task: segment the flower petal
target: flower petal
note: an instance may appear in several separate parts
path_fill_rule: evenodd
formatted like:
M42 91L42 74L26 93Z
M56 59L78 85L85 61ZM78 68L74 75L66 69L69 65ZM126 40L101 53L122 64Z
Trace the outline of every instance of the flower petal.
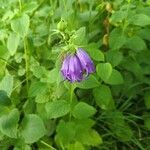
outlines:
M90 57L83 49L79 48L77 51L77 54L76 54L80 61L83 69L86 71L88 77L89 72L90 73L96 72L95 71L95 67L93 62Z
M62 66L61 71L65 79L66 79L68 75L69 65L70 55L66 56L66 57L63 62Z
M71 56L69 66L69 73L71 78L71 82L75 82L76 81L80 82L82 79L82 67L78 58L76 55L72 55L74 56Z
M75 81L80 82L83 78L83 71L79 58L75 55L69 55L64 59L61 70L62 74L64 77L64 79L66 79L70 81L71 82L77 82Z

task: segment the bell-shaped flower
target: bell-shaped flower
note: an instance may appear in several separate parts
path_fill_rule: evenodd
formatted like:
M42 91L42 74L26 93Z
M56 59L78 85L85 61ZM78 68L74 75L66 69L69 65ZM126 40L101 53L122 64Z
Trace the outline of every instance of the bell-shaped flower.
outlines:
M78 48L76 52L76 54L80 61L83 69L86 73L87 76L91 73L95 72L95 67L93 62L90 57L83 49L79 48Z
M65 79L69 80L71 82L77 82L75 81L80 82L83 78L82 71L83 71L79 58L75 55L69 55L64 59L61 70L62 74L63 75Z
M95 67L93 62L90 57L83 49L79 48L78 48L76 52L76 53L68 55L67 55L63 61L63 63L61 69L62 74L65 80L67 80L71 82L79 82L84 79L91 73L95 72Z

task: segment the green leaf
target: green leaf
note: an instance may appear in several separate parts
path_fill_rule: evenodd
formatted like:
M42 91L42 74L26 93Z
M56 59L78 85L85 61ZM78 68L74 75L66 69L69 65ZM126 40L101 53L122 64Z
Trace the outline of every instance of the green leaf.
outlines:
M44 124L42 120L38 115L34 114L28 114L30 115L26 115L23 120L22 123L22 127L21 134L25 141L25 142L31 144L29 143L33 143L37 141L42 137L45 135L46 131L45 126L44 128Z
M49 93L43 92L45 93L40 93L36 96L35 101L37 103L44 103L49 101L50 97Z
M68 112L69 114L70 109L70 105L67 101L61 100L57 100L59 101L55 101L47 103L45 107L47 112L48 117L49 119L61 117L67 114Z
M142 27L145 26L150 25L150 17L144 14L137 14L133 16L130 21L131 21L131 23L135 25L142 26Z
M150 109L150 91L147 91L144 95L144 101L147 109Z
M25 3L23 9L24 7L24 12L28 13L32 13L38 6L38 3L35 1L29 1L31 2Z
M70 40L72 41L70 42L76 45L79 46L85 45L87 42L85 35L86 35L86 28L85 27L81 27L81 28L77 30L71 38Z
M96 146L100 144L102 144L102 142L103 142L101 137L98 133L98 132L92 129L82 132L81 130L80 134L79 132L77 136L79 141L84 144L87 145L92 146Z
M1 65L0 72L0 79L2 79L3 78L5 74L6 64L3 60L0 59L0 67Z
M141 66L141 70L143 66L146 65L150 65L150 60L149 62L150 55L150 51L148 50L144 50L140 52L139 52L137 56L136 57L136 62L134 59L135 62L133 63L137 62L135 63L144 64L139 66Z
M29 21L29 16L26 14L23 15L19 18L16 19L11 22L11 27L14 32L18 33L21 37L25 37L27 35L29 27L30 19Z
M26 144L26 145L21 143L21 146L17 146L13 148L15 149L12 150L19 150L23 148L23 146L25 150L32 150L31 146L30 146Z
M89 89L97 87L100 85L99 81L97 80L95 76L91 75L86 79L84 80L79 83L75 84L78 85L76 86L82 89Z
M124 81L122 76L120 72L114 69L113 68L112 73L106 82L107 83L112 85L116 85L123 84Z
M86 119L75 119L74 121L76 125L76 132L78 133L83 132L83 133L88 130L92 128L92 127L95 123L95 121L93 121L93 120L89 118L84 118Z
M6 92L2 90L0 90L0 105L7 106L9 106L11 104L11 100L9 98Z
M96 102L99 107L106 110L108 109L112 109L116 106L114 106L114 102L112 96L111 91L109 87L105 85L101 85L100 87L94 89L93 92L94 97Z
M123 56L121 52L115 50L111 50L106 53L106 57L107 61L111 63L113 67L118 66L123 58Z
M147 46L146 45L143 39L142 39L138 36L134 36L129 38L128 38L125 44L125 48L126 47L137 52L143 50L145 50Z
M143 74L142 69L138 62L137 61L133 59L128 57L129 58L124 59L122 63L122 67L130 72L132 72L136 78L138 78L140 81L143 77ZM146 58L149 59L146 57L144 55L144 60L146 60ZM142 52L141 50L140 54ZM150 56L149 54L148 56Z
M70 144L67 146L67 150L85 150L84 146L82 146L84 145L79 142L77 140L74 144Z
M23 106L23 109L24 113L29 114L33 113L36 109L36 104L34 100L30 98L27 100L26 100Z
M150 28L145 28L140 30L139 29L138 35L143 39L150 41L150 35L149 37L150 33Z
M123 33L123 32L121 28L115 28L110 34L109 42L110 46L111 49L116 50L120 49L124 44L126 40L126 38L124 34Z
M39 82L33 82L30 87L29 90L29 94L28 92L29 96L30 97L34 97L38 95L40 93L44 93L47 88L47 85L45 83Z
M78 119L83 119L88 118L92 116L96 113L96 109L94 107L87 104L83 102L79 102L74 108L72 114L73 112L73 116Z
M15 54L19 44L19 39L20 39L18 34L14 33L11 33L8 38L7 43L7 47L11 55L14 55Z
M57 132L56 139L60 142L61 142L65 145L70 143L70 142L74 141L76 131L75 130L76 126L74 122L65 122L61 120L58 125L56 130Z
M2 20L4 22L5 22L12 19L14 17L15 13L11 10L7 10L5 14L3 15Z
M4 90L7 94L9 97L11 95L13 88L13 77L12 76L8 74L9 75L3 76L5 77L1 80L0 85L0 90Z
M145 117L144 115L144 125L149 131L150 129L150 114L147 113Z
M0 70L0 79L1 81L2 77L4 77L5 74L6 62L10 56L9 52L5 49L8 49L4 46L0 45L0 67L1 65Z
M126 18L127 12L125 11L119 10L121 11L117 11L113 13L110 19L110 22L114 24L115 23L121 23L123 20L124 19Z
M99 76L99 78L100 76L103 81L107 81L110 76L112 72L112 67L110 63L99 63L96 68L97 73Z
M85 48L88 52L92 59L94 59L96 61L104 61L104 55L102 51L97 48L99 48L96 43L92 43L90 44L86 47Z
M58 79L58 77L60 73L57 68L52 69L49 73L48 80L49 78L48 82L51 83L56 83Z
M95 50L93 51L89 51L91 52L90 55L94 60L99 61L104 61L104 54L99 50Z
M31 67L31 69L33 73L33 74L36 78L40 78L39 79L44 77L48 74L50 73L44 68L46 67L40 66L37 65L35 68L35 66Z
M0 131L4 134L12 138L17 138L17 132L19 117L19 111L16 109L14 109L7 114L8 115L3 115L0 119Z
M2 141L4 138L4 133L3 135L1 131L0 134L0 140Z
M42 80L45 82L51 83L49 84L56 83L58 86L60 82L63 81L63 77L60 71L60 66L61 65L57 66L57 68L53 68L53 69L49 71L51 72L47 72L45 80L46 81Z

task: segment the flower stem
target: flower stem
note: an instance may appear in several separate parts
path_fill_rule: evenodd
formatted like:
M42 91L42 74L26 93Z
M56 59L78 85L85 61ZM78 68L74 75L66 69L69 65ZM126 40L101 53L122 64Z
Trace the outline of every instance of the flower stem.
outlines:
M65 12L67 12L66 2L67 1L63 0L64 8Z
M42 140L40 142L44 145L48 147L49 148L51 149L49 150L56 150L56 149L47 143Z
M62 149L63 150L65 150L64 146L62 142L63 141L60 141L60 145Z
M28 92L29 82L28 84L29 70L29 60L28 56L29 58L28 54L28 50L27 41L26 37L24 37L24 49L25 59L25 63L26 77L27 90Z
M70 93L70 107L72 108L72 103L74 90L75 87L74 84L71 84ZM69 116L69 120L71 120L71 115L72 117L71 113L72 109L71 110Z
M21 0L18 0L19 4L19 5L20 13L22 9L22 5Z

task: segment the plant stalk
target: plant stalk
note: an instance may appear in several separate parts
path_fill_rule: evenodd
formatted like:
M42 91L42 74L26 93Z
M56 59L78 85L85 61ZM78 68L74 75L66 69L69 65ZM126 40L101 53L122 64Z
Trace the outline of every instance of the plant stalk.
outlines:
M24 49L25 59L25 63L26 77L27 90L28 92L29 82L28 78L29 80L29 63L28 59L29 61L28 57L29 58L28 54L28 50L27 41L26 37L24 37Z
M74 90L75 86L74 88L74 84L71 84L70 93L70 106L71 108L69 116L69 120L71 120L72 114L71 116L72 110L72 103Z

